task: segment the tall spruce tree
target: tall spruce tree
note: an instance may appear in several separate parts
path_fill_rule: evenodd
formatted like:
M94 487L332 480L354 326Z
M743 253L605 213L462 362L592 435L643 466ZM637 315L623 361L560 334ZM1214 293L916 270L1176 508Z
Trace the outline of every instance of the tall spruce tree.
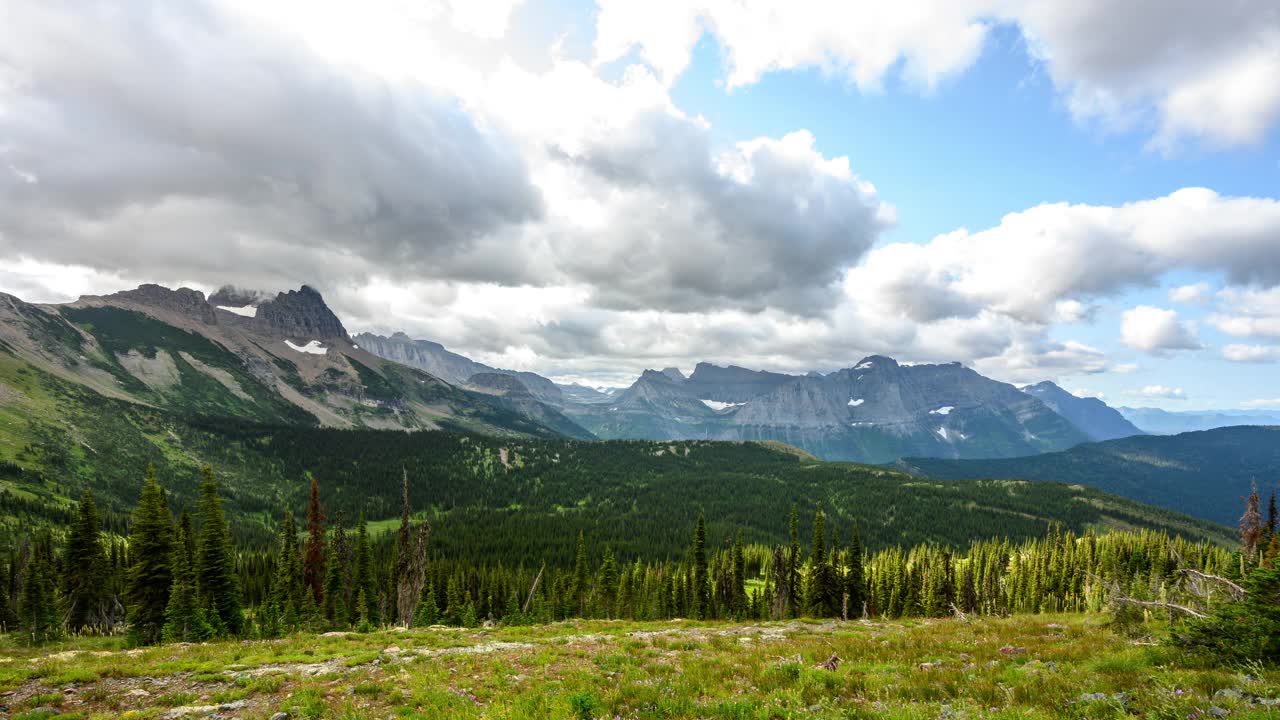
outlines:
M201 523L195 561L197 588L203 602L217 617L209 620L230 634L239 634L243 629L244 620L241 602L241 590L235 569L235 556L212 468L206 465L202 471L201 496L199 506Z
M863 562L863 550L859 526L856 520L848 552L847 565L845 574L844 591L846 597L848 618L854 618L861 617L866 599L866 585Z
M693 573L693 607L695 618L704 619L709 616L710 606L710 591L706 545L706 528L704 514L700 511L697 517L692 549Z
M807 596L809 612L818 617L831 617L839 614L837 597L840 591L826 548L826 535L825 514L820 506L815 514Z
M92 490L85 490L77 510L77 517L68 534L64 559L63 586L68 628L74 632L88 628L109 629L112 621L109 599L108 570L107 559L101 538L99 517Z
M297 630L303 621L303 597L306 592L303 582L303 578L296 526L292 513L285 511L281 530L279 550L270 603L279 615L282 630Z
M573 596L574 612L579 616L584 616L586 612L587 597L590 589L590 575L584 533L580 530L577 542L571 592Z
M35 542L26 569L19 609L20 624L26 641L34 645L57 639L62 636L62 626L58 613L53 576L52 540L46 535Z
M740 532L735 537L731 553L731 596L730 609L736 617L742 617L747 611L747 597L745 589L745 557Z
M378 593L372 554L365 518L361 515L357 533L354 563L353 614L351 624L365 623L368 627L375 627L381 624L381 618L378 609ZM359 607L362 597L364 608Z
M319 500L318 481L313 477L311 483L310 497L307 510L307 525L308 537L304 551L303 568L304 583L311 594L317 606L324 606L326 549L325 536L325 517Z
M616 613L615 603L619 586L619 574L616 559L610 547L606 546L599 571L598 590L600 601L599 605L606 618L614 618Z
M789 518L789 534L790 542L787 560L787 585L789 589L789 609L792 617L798 617L802 609L803 601L803 593L801 592L799 567L801 562L798 517L797 508L793 503Z
M140 501L133 515L129 546L129 552L132 563L128 572L127 598L131 641L138 644L153 644L160 641L173 580L171 566L173 547L173 526L165 494L155 478L154 467L148 466Z
M344 626L348 625L351 615L351 548L343 523L343 514L339 511L335 517L334 525L326 559L326 571L324 597L324 615L332 623Z
M212 633L198 595L195 568L195 541L190 515L183 511L178 524L171 563L173 580L162 633L163 640L167 642L193 642L208 638Z

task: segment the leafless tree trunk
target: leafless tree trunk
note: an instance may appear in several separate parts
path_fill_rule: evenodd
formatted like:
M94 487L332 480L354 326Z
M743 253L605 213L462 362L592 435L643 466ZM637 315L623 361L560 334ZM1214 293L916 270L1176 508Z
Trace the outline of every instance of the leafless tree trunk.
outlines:
M522 612L526 614L529 612L533 598L542 576L545 569L545 562L540 569L532 584L528 597L523 607Z
M412 625L425 583L427 551L431 530L430 521L426 520L417 528L416 537L411 526L409 507L407 470L402 469L402 517L400 533L400 556L397 563L397 609L399 622L406 628Z

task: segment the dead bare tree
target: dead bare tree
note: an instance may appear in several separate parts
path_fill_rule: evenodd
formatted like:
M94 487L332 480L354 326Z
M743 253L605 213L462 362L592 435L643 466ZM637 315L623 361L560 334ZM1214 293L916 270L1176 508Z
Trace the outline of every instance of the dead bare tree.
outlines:
M1149 607L1181 612L1193 617L1200 618L1205 618L1207 615L1197 610L1178 604L1160 601L1144 601L1138 600L1122 595L1112 595L1111 599L1114 602L1145 607Z
M533 582L527 599L522 609L522 613L528 614L537 588L545 570L545 562L540 569Z
M427 554L431 529L429 520L424 520L414 532L410 518L409 507L407 470L402 467L402 515L399 539L400 543L400 555L397 562L397 608L399 621L405 627L412 625L425 583Z
M1208 574L1198 570L1190 568L1183 568L1176 571L1177 573L1184 574L1195 580L1207 581L1219 584L1226 587L1230 595L1233 600L1242 600L1248 595L1248 591L1238 584L1226 578L1220 576ZM1207 597L1208 591L1201 591L1197 593L1203 597Z

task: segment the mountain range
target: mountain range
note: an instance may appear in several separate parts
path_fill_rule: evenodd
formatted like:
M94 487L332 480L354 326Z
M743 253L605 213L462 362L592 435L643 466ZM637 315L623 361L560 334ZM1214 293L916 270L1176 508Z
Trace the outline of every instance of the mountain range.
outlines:
M1280 411L1248 410L1171 411L1155 408L1141 408L1119 407L1117 411L1146 434L1161 434L1166 435L1228 427L1255 425L1280 425Z
M190 452L180 442L183 418L270 427L450 430L498 438L772 441L796 448L811 459L890 464L930 477L1056 480L1086 485L1220 522L1231 522L1248 482L1275 477L1280 460L1271 450L1279 431L1250 427L1166 437L1142 435L1145 430L1165 431L1171 422L1272 422L1266 413L1179 414L1111 408L1098 399L1077 397L1048 382L1020 388L988 378L959 364L908 364L873 355L835 372L794 375L701 362L687 375L675 368L646 371L628 388L608 391L558 383L533 373L495 368L405 334L351 336L317 291L307 286L275 295L225 288L206 297L196 290L145 286L59 305L39 305L0 293L0 461L0 484L19 482L28 471L55 472L79 463L102 482L129 493L136 479L122 470L118 478L92 461L100 446L133 448L138 463ZM128 418L114 425L103 418Z
M1049 381L1020 388L985 377L961 364L904 364L885 356L869 356L833 373L795 375L700 362L688 376L675 368L645 371L630 387L612 392L558 383L535 373L497 368L473 360L429 340L364 333L351 336L317 291L307 286L275 295L226 287L207 297L192 289L143 285L136 289L59 305L34 305L8 295L0 296L0 347L15 359L110 397L201 415L240 417L262 422L401 429L455 428L486 433L604 439L780 441L825 459L887 464L905 457L964 459L1015 458L1065 450L1083 443L1168 431L1180 424L1273 421L1262 414L1215 417L1111 408L1097 398L1078 398Z
M502 392L480 392L455 386L431 374L380 357L358 347L316 290L306 287L269 297L225 289L208 298L196 290L147 285L105 296L86 296L64 305L36 305L0 293L0 362L34 369L108 397L187 414L243 418L260 422L396 429L464 429L501 435L589 436L554 408ZM14 411L29 404L12 388L0 384L5 409Z

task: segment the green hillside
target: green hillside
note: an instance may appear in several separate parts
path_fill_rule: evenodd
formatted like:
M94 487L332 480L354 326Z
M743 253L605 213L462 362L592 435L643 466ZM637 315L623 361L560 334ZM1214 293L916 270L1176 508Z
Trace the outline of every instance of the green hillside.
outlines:
M592 442L547 438L495 438L457 432L403 432L252 424L244 420L180 417L162 410L106 398L0 355L0 384L11 397L0 408L0 512L10 532L42 524L64 525L69 504L86 486L95 489L109 529L124 530L126 512L136 501L145 467L150 463L173 495L175 507L193 506L199 467L207 462L216 468L238 536L251 544L267 543L280 507L302 509L311 476L321 482L329 512L365 513L372 521L397 516L402 470L411 476L411 504L433 509L435 530L433 545L453 557L518 561L532 557L567 558L580 528L595 541L611 542L624 556L681 554L694 513L701 508L714 520L713 537L724 537L741 527L747 541L783 542L784 517L793 503L808 518L821 502L845 533L856 518L870 547L934 541L958 545L997 534L1020 538L1040 536L1054 522L1078 531L1093 527L1156 528L1193 537L1232 541L1225 529L1080 487L1012 482L956 483L924 480L885 468L813 461L790 450L758 443L617 441Z
M1138 436L1078 446L1065 451L1020 458L981 460L955 460L912 458L898 462L900 469L941 479L1004 478L1063 482L1086 485L1146 503L1232 526L1240 516L1241 498L1249 494L1252 482L1265 492L1280 485L1280 427L1243 426L1185 433L1172 436Z

